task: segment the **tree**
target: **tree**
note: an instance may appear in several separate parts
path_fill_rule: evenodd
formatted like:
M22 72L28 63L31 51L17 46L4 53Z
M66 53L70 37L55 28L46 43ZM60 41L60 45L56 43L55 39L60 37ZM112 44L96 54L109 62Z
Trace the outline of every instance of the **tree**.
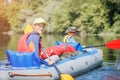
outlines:
M86 31L88 33L97 33L95 34L102 32L104 29L105 28L109 26L108 22L107 24L108 18L107 20L108 15L107 17L108 9L104 6L106 5L101 4L100 0L74 0L76 1L70 0L67 0L63 1L63 2L59 8L57 8L53 15L52 22L53 27L54 25L54 31L58 32L62 32L68 27L71 25L78 27L81 31Z

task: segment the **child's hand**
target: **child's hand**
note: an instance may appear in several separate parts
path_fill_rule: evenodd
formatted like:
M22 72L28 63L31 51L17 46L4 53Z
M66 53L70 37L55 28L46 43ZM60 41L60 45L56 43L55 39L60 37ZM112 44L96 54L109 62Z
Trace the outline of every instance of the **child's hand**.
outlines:
M49 60L48 63L50 65L54 64L56 62L52 60Z

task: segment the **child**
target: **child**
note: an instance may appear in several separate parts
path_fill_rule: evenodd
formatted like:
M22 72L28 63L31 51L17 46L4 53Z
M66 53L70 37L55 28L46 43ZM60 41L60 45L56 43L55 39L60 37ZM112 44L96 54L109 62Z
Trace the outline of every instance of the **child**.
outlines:
M74 26L70 27L64 32L68 34L64 37L64 42L69 43L77 43L74 39L74 38L78 33L79 32L76 27L72 27Z
M44 54L42 50L42 46L40 33L41 34L42 34L46 27L46 23L45 20L42 19L42 18L38 18L34 20L32 28L33 28L33 31L23 35L21 39L19 40L18 47L18 51L21 52L35 52L35 54L40 63L42 64L42 63L46 65L50 65L54 64L54 61L50 60L47 61L49 62L44 61L40 56L42 54Z
M76 50L77 51L83 52L83 49L80 43L76 42L74 39L75 35L76 37L77 35L79 32L79 31L76 27L72 26L68 28L65 32L67 34L64 38L63 42L68 43L68 44L73 46Z

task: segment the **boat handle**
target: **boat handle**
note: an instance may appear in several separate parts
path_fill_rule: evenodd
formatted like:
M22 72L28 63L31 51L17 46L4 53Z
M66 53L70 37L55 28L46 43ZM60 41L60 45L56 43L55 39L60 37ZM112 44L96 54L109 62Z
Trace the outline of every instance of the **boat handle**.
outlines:
M45 74L19 74L12 72L8 72L8 73L10 77L19 76L48 76L52 77L52 74L51 73Z

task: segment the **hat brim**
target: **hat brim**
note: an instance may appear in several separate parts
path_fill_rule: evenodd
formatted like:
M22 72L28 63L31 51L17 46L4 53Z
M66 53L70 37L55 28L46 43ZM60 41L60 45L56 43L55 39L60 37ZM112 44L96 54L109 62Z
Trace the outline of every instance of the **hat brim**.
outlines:
M66 30L65 33L73 32L74 33L79 33L78 29L77 31L72 31Z

